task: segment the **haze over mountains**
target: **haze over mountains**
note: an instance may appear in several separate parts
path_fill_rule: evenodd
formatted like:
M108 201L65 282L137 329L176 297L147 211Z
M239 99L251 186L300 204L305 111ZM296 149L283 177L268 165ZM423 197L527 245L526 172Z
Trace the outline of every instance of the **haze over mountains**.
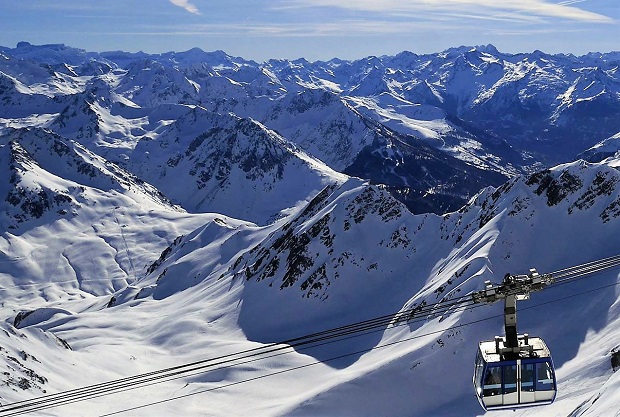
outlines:
M3 294L0 354L6 369L1 404L238 351L440 301L481 289L485 280L499 281L506 272L523 273L533 266L545 273L620 253L620 95L619 52L582 55L502 54L491 45L454 48L437 54L370 57L355 61L273 60L261 63L199 49L155 55L121 52L92 53L62 45L32 45L23 41L16 48L0 47L0 283ZM157 415L310 415L468 416L482 414L470 386L476 342L501 332L500 305L455 312L345 341L47 411L52 415L99 415L170 397L218 389L146 409ZM554 354L559 380L558 401L547 408L551 416L611 415L618 410L618 377L609 367L609 352L620 345L619 271L608 272L535 295L537 307L519 313L521 330L544 337ZM300 366L306 369L251 382L243 380ZM536 408L519 415L537 415Z
M229 113L258 123L256 129L272 129L307 155L318 159L334 170L383 184L413 211L441 213L459 208L484 185L498 186L510 176L544 166L575 160L580 153L620 132L617 69L618 53L592 54L587 56L547 55L541 52L517 55L501 54L493 46L456 48L433 55L417 55L405 52L393 57L370 57L363 60L318 62L273 60L260 64L217 52L209 53L196 49L185 52L154 55L115 52L94 54L61 45L36 46L24 43L15 48L2 48L2 125L9 127L43 127L81 143L90 150L133 171L143 170L145 152L159 161L149 161L158 166L184 162L165 171L191 170L195 176L212 176L213 165L206 171L192 170L189 153L216 151L187 148L198 135L237 122L224 120ZM154 178L147 172L144 179L170 193L165 184L167 172ZM209 201L220 208L214 193L203 181ZM193 211L197 202L176 201ZM147 148L166 146L164 156ZM168 144L178 138L178 145Z

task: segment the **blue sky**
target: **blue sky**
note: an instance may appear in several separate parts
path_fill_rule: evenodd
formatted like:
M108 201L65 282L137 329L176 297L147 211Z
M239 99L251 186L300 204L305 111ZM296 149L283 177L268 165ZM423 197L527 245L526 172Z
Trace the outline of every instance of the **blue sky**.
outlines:
M420 53L439 52L451 46L493 44L503 52L530 52L536 49L551 53L568 53L581 54L591 51L605 52L620 49L620 0L272 0L0 0L0 45L14 47L18 41L25 40L34 44L61 43L91 51L123 50L148 52L183 51L195 47L208 51L221 49L230 54L260 61L272 58L306 58L310 60L326 60L334 57L352 59L373 55L392 55L404 50Z

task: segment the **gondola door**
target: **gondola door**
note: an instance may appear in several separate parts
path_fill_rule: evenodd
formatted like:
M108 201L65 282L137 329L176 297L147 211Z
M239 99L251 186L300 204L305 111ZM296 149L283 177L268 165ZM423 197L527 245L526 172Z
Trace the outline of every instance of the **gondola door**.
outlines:
M503 368L504 373L503 378L503 383L504 389L503 394L503 405L516 404L520 404L520 391L518 382L519 380L520 361L518 359L516 362L504 365Z
M525 363L521 361L519 368L520 374L520 404L532 403L536 402L535 379L535 363Z

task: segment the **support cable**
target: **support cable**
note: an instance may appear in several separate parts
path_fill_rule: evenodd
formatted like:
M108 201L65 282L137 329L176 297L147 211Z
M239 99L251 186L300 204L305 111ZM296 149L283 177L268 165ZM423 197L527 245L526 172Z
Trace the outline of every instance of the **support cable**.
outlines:
M109 413L97 416L100 417L108 417L119 414L169 402L208 392L210 392L257 380L316 365L322 363L329 362L387 347L439 333L463 327L498 318L504 315L500 314L439 330L380 345L361 351L350 353L327 359L323 361L318 361L279 371L246 379L196 391L186 394L157 401ZM527 310L537 308L545 305L562 301L579 296L601 290L620 285L620 281L615 283L610 284L578 293L523 308L523 310ZM482 306L480 304L473 307Z
M232 363L243 359L259 357L259 356L306 346L310 348L321 342L332 341L338 341L344 337L375 329L385 329L391 324L402 323L406 324L416 318L439 315L459 306L464 307L474 305L467 297L461 297L456 301L446 302L444 301L427 305L422 308L418 307L392 314L296 338L281 342L190 363L121 379L93 385L82 388L62 392L13 403L0 407L0 416L7 416L36 411L54 406L64 405L69 402L75 402L89 399L96 395L108 395L127 388L138 388L145 384L155 381L164 382L174 377L199 370L204 372L210 368Z
M427 320L448 313L481 306L472 294L430 304L423 304L391 314L283 341L220 356L97 384L0 406L0 416L11 416L55 407L169 381L268 358L293 352L300 351L384 330L390 326L394 327ZM544 276L556 275L555 281L542 288L560 285L612 268L620 266L620 255L615 256L563 269Z

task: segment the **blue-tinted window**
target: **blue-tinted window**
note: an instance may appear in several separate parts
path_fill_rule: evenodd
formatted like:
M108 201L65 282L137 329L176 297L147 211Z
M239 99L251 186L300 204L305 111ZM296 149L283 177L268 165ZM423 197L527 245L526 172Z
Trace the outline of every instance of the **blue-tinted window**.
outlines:
M535 363L521 363L521 390L524 391L530 392L534 391L535 369Z
M502 379L502 366L490 366L487 367L483 381L483 396L501 395Z
M504 394L508 394L513 393L517 391L517 365L516 364L512 365L504 365Z
M551 390L555 389L554 382L554 373L552 368L550 362L540 362L536 364L536 372L537 376L536 381L536 390Z

